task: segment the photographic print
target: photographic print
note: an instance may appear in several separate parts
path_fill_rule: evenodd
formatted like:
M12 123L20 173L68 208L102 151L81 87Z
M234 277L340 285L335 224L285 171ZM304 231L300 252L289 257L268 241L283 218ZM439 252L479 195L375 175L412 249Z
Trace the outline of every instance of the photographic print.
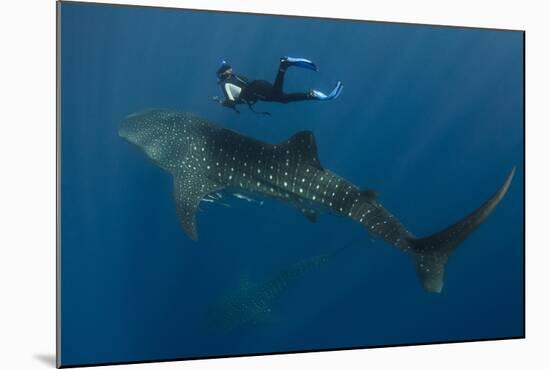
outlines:
M58 365L62 367L488 340L524 337L524 31L508 30L86 3L61 1L58 8Z

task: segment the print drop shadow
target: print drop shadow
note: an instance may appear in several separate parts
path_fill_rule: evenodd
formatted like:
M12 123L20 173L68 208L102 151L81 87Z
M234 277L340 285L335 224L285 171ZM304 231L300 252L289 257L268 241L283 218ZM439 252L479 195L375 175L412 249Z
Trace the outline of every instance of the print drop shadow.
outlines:
M34 354L33 357L38 361L44 364L49 367L54 368L56 367L56 358L54 354Z

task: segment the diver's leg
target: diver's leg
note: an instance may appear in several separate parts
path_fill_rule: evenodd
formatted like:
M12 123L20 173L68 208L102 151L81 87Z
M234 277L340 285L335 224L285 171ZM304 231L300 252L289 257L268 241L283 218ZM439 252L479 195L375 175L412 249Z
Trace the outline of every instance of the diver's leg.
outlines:
M336 85L332 91L328 95L320 91L313 89L306 93L296 93L282 94L278 96L276 101L284 103L307 100L332 100L337 98L341 93L343 89L343 85L339 80Z
M310 100L314 98L311 92L304 93L300 92L301 93L293 93L283 94L279 96L277 100L273 100L283 103L286 103L299 101Z
M272 98L275 98L274 99L283 95L283 89L285 73L288 66L289 65L285 58L281 58L280 61L279 68L273 85L272 92Z
M307 59L303 58L298 58L285 56L281 58L278 71L273 85L273 96L280 96L284 95L283 91L284 79L286 70L290 66L294 66L308 69L316 71L318 70L315 64L311 61Z

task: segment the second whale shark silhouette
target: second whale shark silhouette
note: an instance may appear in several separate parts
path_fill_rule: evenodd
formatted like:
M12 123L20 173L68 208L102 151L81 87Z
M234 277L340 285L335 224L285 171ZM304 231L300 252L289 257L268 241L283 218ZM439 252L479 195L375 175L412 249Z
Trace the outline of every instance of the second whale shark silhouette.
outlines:
M237 290L231 291L225 295L208 309L208 326L218 333L228 333L239 327L249 323L257 323L270 316L272 311L272 304L287 290L301 282L305 275L324 266L345 250L357 244L351 243L335 250L301 260L285 268L264 281L253 285L247 280Z
M150 109L143 112L129 115L121 124L118 131L120 136L139 147L158 165L173 175L176 207L184 231L192 240L197 240L196 213L200 202L207 194L223 191L261 195L280 200L298 209L310 220L315 221L320 211L324 211L349 218L363 226L370 234L412 255L419 278L426 290L437 293L442 291L445 266L452 251L474 231L489 215L507 192L515 171L515 166L499 189L476 210L452 225L428 237L417 238L381 205L375 192L371 190L363 190L321 166L313 133L309 131L298 132L282 143L273 144L254 139L217 125L190 113L159 109Z

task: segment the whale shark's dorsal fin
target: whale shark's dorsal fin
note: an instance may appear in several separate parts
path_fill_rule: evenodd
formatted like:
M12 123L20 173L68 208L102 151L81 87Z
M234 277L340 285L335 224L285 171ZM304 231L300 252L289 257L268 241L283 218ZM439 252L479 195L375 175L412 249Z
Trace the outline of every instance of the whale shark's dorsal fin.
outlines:
M218 191L223 189L223 187L207 179L206 176L194 176L183 173L178 173L174 178L174 194L176 205L176 209L183 229L188 236L193 240L198 240L198 234L196 224L196 214L200 202L203 197L209 193Z
M288 138L287 140L280 144L280 148L284 150L288 150L289 153L299 161L307 163L315 167L320 170L323 170L317 155L317 145L312 131L301 131Z
M375 191L370 189L364 189L366 190L361 190L360 195L361 193L361 196L370 201L374 201L377 202L378 200L379 195L378 192Z

